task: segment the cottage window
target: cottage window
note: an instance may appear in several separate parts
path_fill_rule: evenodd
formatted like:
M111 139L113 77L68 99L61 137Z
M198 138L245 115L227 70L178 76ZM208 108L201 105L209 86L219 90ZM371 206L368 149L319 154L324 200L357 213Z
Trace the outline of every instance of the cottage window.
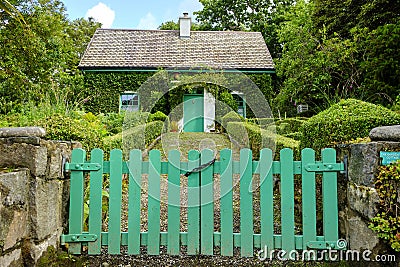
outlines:
M233 92L232 95L234 99L237 103L238 107L237 113L245 118L246 118L246 103L244 97L244 95L240 93Z
M139 95L135 92L125 92L121 94L120 99L120 110L131 111L138 111L139 109Z

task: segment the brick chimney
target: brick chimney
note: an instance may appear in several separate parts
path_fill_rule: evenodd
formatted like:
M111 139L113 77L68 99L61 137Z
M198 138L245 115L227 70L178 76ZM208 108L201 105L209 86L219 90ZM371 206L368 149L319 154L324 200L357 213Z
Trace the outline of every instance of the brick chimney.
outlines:
M183 13L183 17L180 17L179 19L180 37L181 38L190 38L191 24L191 19L188 15L188 13Z

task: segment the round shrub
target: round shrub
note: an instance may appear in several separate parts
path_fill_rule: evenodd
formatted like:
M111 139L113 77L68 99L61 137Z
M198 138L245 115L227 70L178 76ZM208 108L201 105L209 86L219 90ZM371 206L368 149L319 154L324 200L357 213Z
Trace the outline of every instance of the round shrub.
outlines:
M338 143L350 141L351 140L368 136L371 129L379 126L400 124L400 115L388 109L381 106L353 99L343 100L327 109L314 116L304 123L300 129L301 135L301 148L310 147L317 151L323 148L331 146Z
M153 114L150 114L147 121L149 122L156 121L164 121L169 117L163 113L164 112L158 111Z
M147 122L161 121L164 122L164 131L168 132L170 129L169 117L162 112L160 111L158 111L153 114L150 114L147 120Z

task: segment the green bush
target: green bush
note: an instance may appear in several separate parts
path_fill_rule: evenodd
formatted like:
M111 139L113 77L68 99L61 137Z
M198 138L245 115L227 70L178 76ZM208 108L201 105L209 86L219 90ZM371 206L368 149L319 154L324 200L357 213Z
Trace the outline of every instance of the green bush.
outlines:
M280 150L284 149L285 148L289 148L293 150L294 158L296 159L300 159L300 141L287 137L280 135L277 134L275 140L276 144L275 149L275 160L279 160L280 156L279 155Z
M378 176L375 183L375 187L380 198L379 209L377 215L371 219L370 228L377 233L378 237L387 240L393 249L398 252L400 251L400 235L399 231L400 227L400 218L398 214L399 199L398 197L400 189L400 160L387 166L380 166Z
M162 112L160 111L158 111L153 114L150 114L147 120L147 122L160 121L164 122L165 127L164 125L165 130L164 131L168 132L170 129L170 124L169 117Z
M319 151L323 148L331 146L334 144L368 136L371 129L379 126L400 124L400 115L384 107L353 99L343 100L324 111L314 116L304 123L300 130L301 134L301 148L309 147Z
M291 132L293 133L284 134L283 136L296 140L300 141L302 137L302 136L301 132Z
M275 121L275 119L273 118L250 118L245 120L247 121L247 122L260 125L261 128L265 129L269 126L273 124Z
M221 123L224 129L227 129L228 123L231 122L243 122L244 120L244 118L237 113L233 111L231 111L225 115L221 118Z
M286 118L288 119L276 120L275 122L277 134L287 134L291 133L298 132L303 124L304 124L305 120L294 118Z
M102 147L103 143L102 142L104 136L106 136L107 132L104 127L96 116L90 113L88 113L81 117L81 119L74 119L74 118L59 114L55 114L38 120L34 123L34 125L43 127L46 131L46 135L45 138L52 140L77 141L81 142L84 148L89 151L90 150L97 147Z
M261 128L257 125L251 123L233 122L229 122L227 127L227 131L230 136L234 139L242 146L251 148L253 152L253 156L258 159L259 155L259 151L263 148L267 148L276 149L275 158L278 159L279 157L279 151L284 148L291 148L294 152L295 156L298 157L299 153L299 141L290 138L275 134L274 133Z
M105 137L103 143L103 150L106 152L108 152L112 150L113 149L122 149L122 133L119 133L114 135Z
M158 121L164 121L169 117L163 113L164 112L158 111L153 114L150 114L147 120L147 122Z
M123 126L123 130L128 130L137 126L145 124L148 120L150 113L148 112L136 111L134 112L126 112L125 115Z
M103 114L99 114L99 118L100 117L102 122L105 126L107 131L112 134L116 134L122 132L122 127L124 120L124 113L108 113L104 115Z
M122 147L117 147L125 150L123 151L128 151L132 149L145 149L145 147L153 142L156 138L162 134L164 127L164 123L161 121L154 121L146 124L140 125L130 129L123 132L121 136L122 140L121 142L117 139L121 137L116 137L113 139L107 140L112 144L117 145L121 143Z

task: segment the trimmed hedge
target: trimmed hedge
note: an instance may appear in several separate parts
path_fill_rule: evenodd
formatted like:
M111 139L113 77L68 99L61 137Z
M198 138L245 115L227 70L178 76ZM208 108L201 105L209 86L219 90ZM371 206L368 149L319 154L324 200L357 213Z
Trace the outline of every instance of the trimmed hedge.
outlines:
M286 118L288 119L284 119L275 121L276 129L277 133L280 134L287 134L291 133L298 132L303 124L304 124L305 120L294 118Z
M221 118L221 124L226 131L227 129L228 123L231 122L243 122L244 120L244 118L237 113L233 111L231 111L225 115Z
M302 134L299 132L291 132L293 133L284 134L283 136L296 140L300 141L302 137Z
M163 133L164 129L164 122L160 121L154 121L146 124L139 125L116 135L105 138L104 143L104 150L109 151L115 148L119 149L123 149L125 153L132 149L143 149L150 144L159 136Z
M170 124L169 117L162 112L160 111L158 111L153 114L150 114L147 120L147 122L160 121L164 122L165 124L165 130L168 132L170 129Z
M294 150L295 157L298 157L299 153L299 141L290 138L275 134L264 129L262 129L257 125L251 123L233 122L229 122L227 127L227 131L230 136L238 142L242 146L251 148L253 152L253 156L258 159L259 155L259 151L264 147L273 149L275 141L275 151L277 152L284 148L290 148ZM279 153L275 153L275 159L279 159Z
M343 100L324 111L314 116L304 123L300 130L301 134L301 148L310 147L319 152L323 148L331 146L338 143L350 141L351 140L368 136L371 129L379 126L400 124L400 115L388 109L381 106L353 99Z
M247 122L255 124L260 125L261 128L266 129L271 125L274 124L274 123L276 119L272 118L250 118L245 120L247 121Z

